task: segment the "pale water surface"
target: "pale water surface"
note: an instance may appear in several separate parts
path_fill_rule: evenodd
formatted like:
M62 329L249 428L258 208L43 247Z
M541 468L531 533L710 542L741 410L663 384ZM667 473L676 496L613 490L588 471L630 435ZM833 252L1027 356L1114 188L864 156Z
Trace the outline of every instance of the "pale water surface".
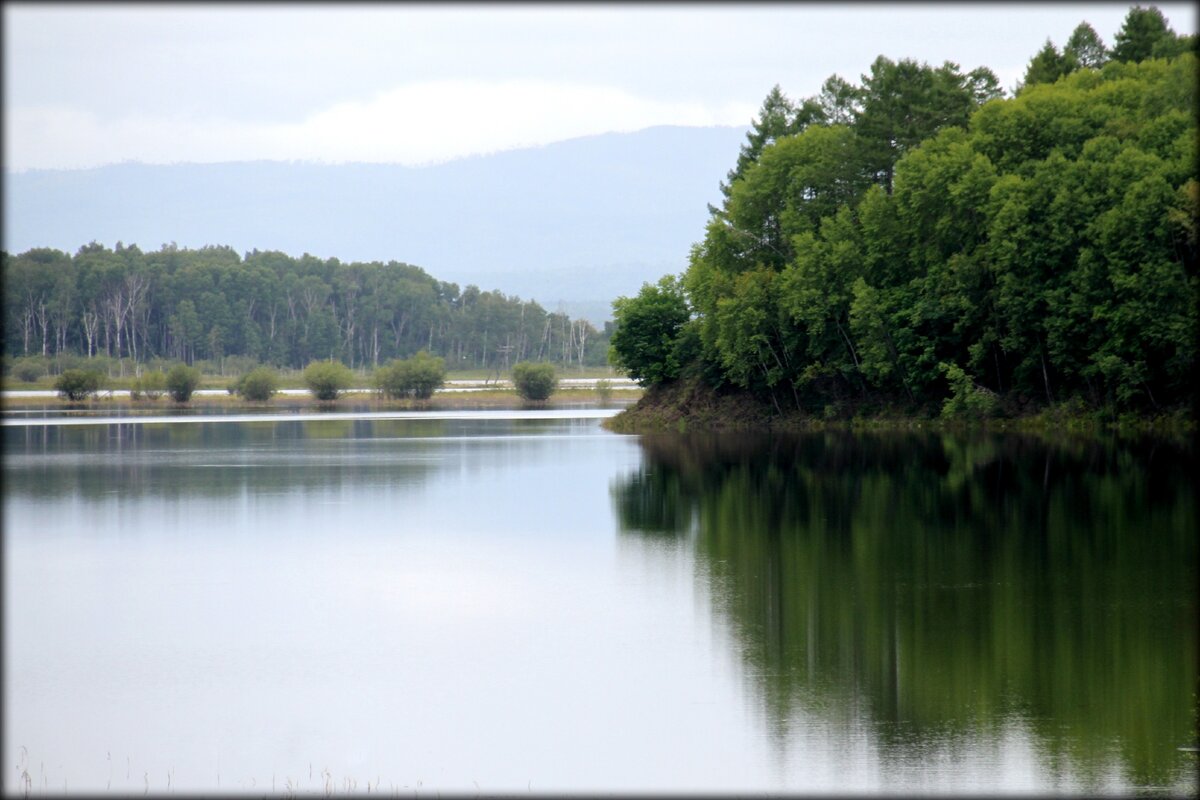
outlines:
M74 425L4 424L4 775L9 792L187 791L389 793L602 791L1008 793L1193 792L1195 715L1196 655L1194 458L1185 446L1077 442L1054 445L1013 438L621 436L602 431L597 412L475 413L103 420Z

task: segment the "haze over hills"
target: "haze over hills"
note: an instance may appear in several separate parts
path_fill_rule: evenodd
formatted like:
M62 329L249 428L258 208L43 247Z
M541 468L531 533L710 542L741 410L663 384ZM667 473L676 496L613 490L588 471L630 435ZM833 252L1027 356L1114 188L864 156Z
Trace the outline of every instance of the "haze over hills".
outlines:
M708 204L720 201L719 182L734 163L747 127L655 127L632 133L598 135L423 167L376 164L325 165L263 161L209 164L146 165L130 163L83 170L35 170L5 174L4 250L13 254L48 245L72 253L88 242L136 244L146 251L172 241L183 248L223 243L242 253L255 249L352 261L401 261L419 266L438 279L505 291L598 323L610 317L612 298L637 291L641 283L684 270L691 245L703 237Z

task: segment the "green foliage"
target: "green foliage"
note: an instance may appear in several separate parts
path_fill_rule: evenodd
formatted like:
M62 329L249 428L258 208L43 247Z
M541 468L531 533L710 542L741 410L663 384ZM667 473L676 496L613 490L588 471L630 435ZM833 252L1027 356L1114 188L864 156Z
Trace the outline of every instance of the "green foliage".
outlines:
M101 388L103 377L101 373L91 370L68 369L61 373L55 381L54 387L57 391L60 397L73 402L81 401L94 395Z
M682 374L704 373L709 385L733 384L776 406L789 401L799 409L844 408L849 398L974 418L1079 397L1093 407L1156 412L1188 405L1194 388L1200 277L1197 263L1196 58L1192 53L1134 63L1109 60L1099 36L1084 22L1073 33L1063 54L1048 43L1046 75L1031 74L1018 97L999 99L991 73L877 59L859 87L831 78L821 99L822 118L744 151L722 209L714 211L682 277L691 319L626 340L637 329L622 319L613 338L614 361L650 383ZM635 300L623 299L617 314L631 317L663 292L648 288ZM774 93L763 108L780 104Z
M1022 88L1038 84L1049 84L1079 69L1099 69L1109 60L1110 54L1103 41L1091 25L1085 21L1080 23L1074 30L1061 53L1048 38L1043 47L1030 61L1022 82Z
M375 370L373 377L375 388L388 398L395 399L410 397L421 399L429 399L445 382L446 372L444 359L432 356L423 350L407 360L394 360L389 364Z
M1044 46L1031 60L1027 67L1022 83L1026 86L1042 83L1053 83L1061 77L1072 71L1073 65L1072 60L1065 53L1060 53L1051 41L1047 40Z
M606 404L611 400L613 389L612 382L604 378L596 381L594 389L599 403Z
M1116 770L1141 786L1172 786L1195 778L1176 746L1194 737L1198 630L1171 611L1195 597L1196 522L1195 457L1190 447L1158 442L1150 455L1143 440L1124 443L1105 438L905 433L762 435L741 432L735 435L641 437L642 465L614 482L611 494L622 536L688 551L705 568L715 609L732 627L765 715L781 721L840 703L821 696L864 698L862 709L880 726L898 726L911 734L884 740L895 759L908 756L913 735L925 732L962 737L1002 729L1014 706L1022 709L1039 752L1055 753L1056 765L1098 787ZM847 587L855 587L854 603L846 603Z
M1161 11L1153 6L1146 8L1135 6L1128 13L1121 27L1115 35L1112 57L1114 61L1127 62L1139 62L1156 55L1168 55L1161 52L1163 46L1172 44L1176 38ZM1160 52L1156 53L1156 47Z
M375 389L386 398L393 399L399 399L409 396L410 392L406 371L402 362L394 360L388 364L376 368L372 375L372 383Z
M299 369L313 360L335 358L354 368L379 364L423 349L453 362L454 368L495 369L512 361L534 359L578 366L603 366L608 336L584 320L549 312L537 303L492 291L440 281L415 266L394 261L361 263L257 251L242 255L221 245L184 250L169 244L152 253L119 244L112 250L93 241L73 255L43 248L3 258L4 354L11 357L78 355L132 360L144 364L165 360L190 363L206 374L239 375L262 363Z
M351 386L353 382L353 374L350 369L340 362L334 361L314 361L307 366L303 373L303 380L315 398L321 401L335 401L340 394Z
M825 87L831 107L827 113L816 100L806 101L798 107L791 102L776 84L765 98L747 136L747 141L741 146L735 167L727 174L728 183L721 183L721 191L728 197L732 186L740 180L751 165L756 162L766 147L783 138L800 132L809 124L831 113L835 113L834 108L840 108L839 104L848 104L853 102L854 89L835 76L827 82Z
M945 375L951 391L949 398L944 402L941 412L943 418L954 419L968 419L977 420L995 416L1000 408L995 393L985 387L980 386L958 365L943 362L940 366Z
M267 402L278 390L279 379L275 371L267 367L258 367L243 375L236 380L232 387L237 394L246 400L256 402Z
M188 402L201 380L201 372L195 368L179 362L167 372L165 377L166 387L173 400L178 403L184 403Z
M149 370L134 380L131 386L131 397L138 400L143 396L151 400L156 400L167 390L167 375L160 370Z
M1101 38L1090 24L1085 21L1080 23L1073 31L1064 48L1064 54L1071 62L1074 68L1100 69L1109 59L1109 53Z
M690 313L682 287L676 279L669 276L660 279L657 285L645 284L635 298L619 297L613 302L615 329L612 335L609 353L609 362L645 387L677 378L680 366L678 343L680 332Z
M15 377L24 382L29 383L36 381L47 372L44 360L36 357L17 359L13 364L11 370L11 374Z
M435 391L443 386L446 376L446 371L444 359L435 357L424 351L420 351L406 362L407 377L413 396L418 399L429 399Z
M512 372L512 379L518 395L523 399L530 401L543 401L549 398L557 388L557 379L554 368L551 364L545 363L520 362L514 365Z

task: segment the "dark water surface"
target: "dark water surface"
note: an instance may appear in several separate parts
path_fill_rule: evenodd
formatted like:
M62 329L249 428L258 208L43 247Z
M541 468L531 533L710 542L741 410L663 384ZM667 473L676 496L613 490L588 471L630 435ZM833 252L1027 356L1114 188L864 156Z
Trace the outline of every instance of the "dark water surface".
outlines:
M1197 670L1195 457L1191 449L1163 442L1045 441L1010 435L865 434L620 436L604 432L596 418L462 412L441 417L152 421L4 427L4 787L42 793L113 791L380 792L407 794L584 791L1009 793L1195 793L1196 757L1178 748L1195 743Z

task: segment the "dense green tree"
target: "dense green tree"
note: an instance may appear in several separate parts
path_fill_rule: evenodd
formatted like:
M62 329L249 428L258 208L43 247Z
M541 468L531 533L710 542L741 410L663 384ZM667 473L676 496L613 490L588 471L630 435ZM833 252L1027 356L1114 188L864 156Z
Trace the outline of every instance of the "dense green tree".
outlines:
M826 79L816 101L822 113L822 120L825 124L840 125L851 125L861 110L862 92L860 88L850 83L840 76L835 74Z
M872 65L870 74L862 77L862 111L855 118L854 127L859 139L866 175L890 192L895 162L904 154L944 126L965 126L980 94L987 95L989 85L995 87L995 77L984 67L964 76L955 63L947 62L935 69L907 58L896 63L880 55Z
M814 103L806 102L798 108L788 99L777 84L769 92L752 124L745 143L741 146L735 166L727 175L727 182L721 184L721 190L727 197L731 188L757 159L765 148L781 138L798 132L820 116L820 111Z
M1109 53L1101 38L1090 24L1084 21L1075 28L1064 47L1064 56L1071 61L1074 67L1079 68L1099 69L1108 61Z
M1042 49L1030 60L1023 78L1023 86L1053 83L1063 76L1070 73L1074 67L1073 59L1066 54L1059 52L1053 42L1047 39Z
M679 348L679 333L691 314L678 279L666 275L656 285L644 284L638 295L632 298L620 297L613 302L615 329L612 335L608 358L610 363L643 386L652 385L678 377L681 364Z
M1075 399L1091 406L1149 410L1178 407L1190 398L1196 354L1197 305L1195 55L1102 64L1104 46L1085 23L1074 32L1067 57L1058 54L1053 83L1031 80L1016 98L1000 99L989 71L961 74L952 63L939 68L879 58L857 92L850 125L819 122L764 146L731 185L723 208L712 215L681 279L692 318L656 349L643 348L639 371L665 381L698 366L715 386L726 381L775 405L817 409L852 398L963 417ZM687 360L679 357L684 340L696 350Z
M1155 5L1145 8L1136 5L1127 14L1120 29L1116 33L1111 56L1113 60L1123 62L1139 62L1155 55L1155 48L1173 44L1176 37L1161 11Z

